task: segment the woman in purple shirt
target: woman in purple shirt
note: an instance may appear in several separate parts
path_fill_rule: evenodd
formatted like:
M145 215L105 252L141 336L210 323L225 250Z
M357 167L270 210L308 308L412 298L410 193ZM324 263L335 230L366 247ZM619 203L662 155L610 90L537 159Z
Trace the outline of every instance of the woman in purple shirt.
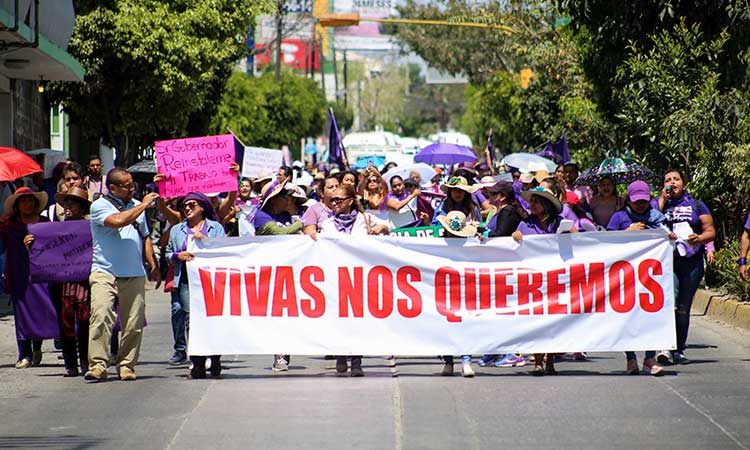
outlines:
M331 199L336 191L339 187L339 183L338 178L334 175L330 175L324 179L323 183L319 185L318 194L320 201L309 207L302 216L302 221L304 225L303 233L315 237L320 230L321 224L327 219L333 215L333 207L331 203Z
M10 299L16 318L16 335L18 350L18 359L15 365L16 369L23 369L40 363L42 358L42 340L29 340L22 335L20 327L33 323L30 317L24 317L19 307L21 303L33 304L35 299L42 299L49 301L48 285L39 283L31 283L29 269L29 255L27 247L34 238L28 233L27 225L50 220L39 215L47 205L47 194L43 192L33 192L29 187L21 187L12 195L6 199L4 206L5 216L0 222L0 252L7 251L7 263L5 269L6 287L10 295Z
M635 181L628 186L627 204L623 209L614 213L607 224L607 231L629 231L659 228L664 223L665 217L661 212L651 207L650 202L651 198L649 185L643 181ZM664 372L662 367L656 364L655 351L646 351L643 362L643 370L654 376L662 376ZM640 373L635 352L626 351L626 374L631 375L636 375Z
M704 273L704 245L714 240L715 232L711 213L703 202L692 197L685 188L685 177L680 170L671 170L665 174L662 195L652 201L652 205L665 214L668 226L678 237L674 259L677 347L676 351L664 351L657 355L657 360L662 363L687 364L691 362L684 356L689 326L692 301Z
M542 187L538 187L522 193L523 198L529 203L530 214L526 219L519 224L517 230L513 232L511 236L518 242L522 241L524 235L555 234L563 218L560 214L562 210L562 204L552 191ZM557 375L554 365L554 354L546 353L546 367L544 363L545 354L541 353L535 353L535 367L531 374L535 376ZM573 227L571 231L576 230Z

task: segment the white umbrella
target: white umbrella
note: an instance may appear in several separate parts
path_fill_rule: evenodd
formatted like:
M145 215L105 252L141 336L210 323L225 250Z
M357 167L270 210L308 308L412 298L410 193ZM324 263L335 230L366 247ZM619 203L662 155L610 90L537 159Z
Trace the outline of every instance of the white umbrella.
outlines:
M552 173L556 170L557 165L554 161L529 153L513 153L504 157L501 164L516 168L523 172L535 172L541 170L545 170Z
M35 156L40 155L44 155L44 162L43 166L44 172L44 177L47 178L51 177L54 167L58 164L67 160L67 156L63 150L45 148L40 149L36 149L25 152L28 155Z
M434 168L424 163L416 163L411 165L400 167L398 166L391 169L384 174L383 177L390 186L390 180L393 176L398 175L403 179L407 179L412 171L419 173L421 179L419 184L424 184L430 181L437 173Z

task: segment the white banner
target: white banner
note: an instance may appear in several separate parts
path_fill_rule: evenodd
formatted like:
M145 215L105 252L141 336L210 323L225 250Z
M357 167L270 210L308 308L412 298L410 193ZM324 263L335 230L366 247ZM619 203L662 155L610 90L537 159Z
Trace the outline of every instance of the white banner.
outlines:
M386 237L319 236L318 242L306 236L286 236L231 238L196 242L195 260L188 263L191 302L189 352L196 355L223 354L286 354L441 355L644 350L675 349L672 246L662 229L636 232L599 232L525 237L520 244L507 237L486 240Z
M262 174L271 174L275 176L279 169L283 164L283 152L280 150L255 147L245 147L241 173L242 177L255 178Z

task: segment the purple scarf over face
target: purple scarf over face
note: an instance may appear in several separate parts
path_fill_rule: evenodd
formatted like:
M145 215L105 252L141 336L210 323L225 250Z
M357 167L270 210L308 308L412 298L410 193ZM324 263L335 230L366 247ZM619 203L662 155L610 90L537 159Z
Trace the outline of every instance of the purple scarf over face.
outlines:
M349 234L351 234L352 229L354 224L356 220L358 211L354 210L347 214L337 214L333 216L334 224L338 232Z

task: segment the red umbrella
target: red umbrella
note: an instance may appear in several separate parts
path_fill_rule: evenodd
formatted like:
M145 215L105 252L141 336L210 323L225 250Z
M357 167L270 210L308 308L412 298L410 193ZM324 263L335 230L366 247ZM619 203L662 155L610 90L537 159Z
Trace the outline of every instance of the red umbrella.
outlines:
M0 181L13 181L19 178L35 173L44 171L39 164L26 154L17 149L6 147L0 147Z

